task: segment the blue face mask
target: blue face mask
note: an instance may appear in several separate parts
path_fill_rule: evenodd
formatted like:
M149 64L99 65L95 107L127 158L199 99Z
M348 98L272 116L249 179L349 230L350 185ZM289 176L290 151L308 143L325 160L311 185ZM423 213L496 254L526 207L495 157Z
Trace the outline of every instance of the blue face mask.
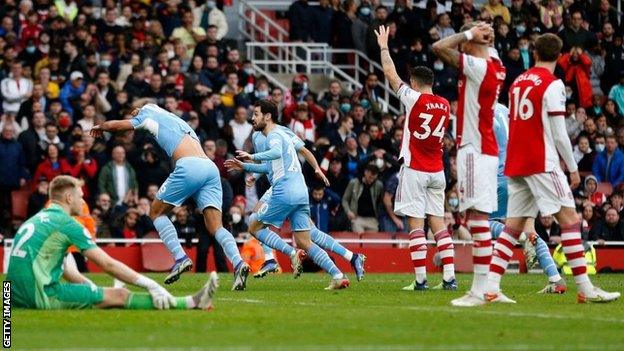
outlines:
M526 30L526 26L523 25L519 25L515 27L516 31L520 34L524 34Z
M361 7L359 13L363 16L369 16L371 13L371 8L369 7Z
M347 114L346 113L350 112L351 108L351 105L348 103L343 103L340 105L340 109L343 113Z
M212 1L207 1L206 3L206 7L209 9L214 9L216 6L216 2Z
M111 64L112 63L108 60L101 60L100 62L100 66L106 68L108 68Z
M454 208L457 208L459 204L459 199L457 198L450 198L448 201L450 206Z
M269 94L268 91L256 91L256 94L257 98L262 99L267 98Z
M370 101L367 99L363 99L360 101L360 105L365 109L366 109L370 108Z
M595 148L597 152L601 152L604 151L605 148L605 144L595 144Z
M435 62L433 68L434 66L434 70L439 71L443 70L444 68L444 64L440 62L440 63Z
M27 53L31 54L35 52L36 51L36 47L34 46L27 46L26 49Z

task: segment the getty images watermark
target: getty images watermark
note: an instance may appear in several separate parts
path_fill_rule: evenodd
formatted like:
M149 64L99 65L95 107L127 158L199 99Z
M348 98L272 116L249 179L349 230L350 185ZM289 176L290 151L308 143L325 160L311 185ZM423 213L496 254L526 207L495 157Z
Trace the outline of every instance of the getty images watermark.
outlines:
M3 291L2 295L3 299L3 308L2 312L3 316L3 348L11 348L11 286L11 281L3 281Z

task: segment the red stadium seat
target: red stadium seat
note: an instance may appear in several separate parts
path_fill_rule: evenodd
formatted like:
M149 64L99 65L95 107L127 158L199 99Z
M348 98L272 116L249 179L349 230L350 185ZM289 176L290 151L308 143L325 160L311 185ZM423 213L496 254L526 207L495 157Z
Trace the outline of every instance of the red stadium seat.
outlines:
M374 239L379 239L388 240L392 239L392 235L391 233L381 232L372 232L368 233L361 233L359 237L363 240ZM363 242L361 247L392 247L393 245L394 244L388 243L367 243Z
M21 220L26 219L28 210L28 204L29 194L30 194L28 190L16 190L11 192L12 202L12 218Z
M164 244L160 243L147 243L141 245L142 261L143 268L147 271L162 272L169 271L174 264L174 260Z
M601 192L607 196L609 196L612 194L613 190L613 188L611 184L607 182L601 182L597 184L597 192Z

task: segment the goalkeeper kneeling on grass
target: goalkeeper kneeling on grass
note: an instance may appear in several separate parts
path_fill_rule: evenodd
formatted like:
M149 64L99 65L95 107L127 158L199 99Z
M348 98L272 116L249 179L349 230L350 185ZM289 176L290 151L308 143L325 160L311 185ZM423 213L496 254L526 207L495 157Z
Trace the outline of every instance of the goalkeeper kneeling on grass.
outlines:
M175 297L153 280L138 273L119 261L112 258L94 243L88 231L70 216L81 214L83 197L80 180L69 176L57 176L49 185L50 206L42 210L23 224L19 229L15 237L10 255L7 277L5 279L11 281L12 304L19 308L44 309L110 308L147 309L190 309L195 308L208 309L212 308L212 299L217 287L217 273L211 273L207 283L194 295ZM67 249L74 244L86 258L120 281L146 289L149 293L135 293L123 288L104 288L96 286L69 265L63 269L63 262ZM61 282L62 275L68 282Z

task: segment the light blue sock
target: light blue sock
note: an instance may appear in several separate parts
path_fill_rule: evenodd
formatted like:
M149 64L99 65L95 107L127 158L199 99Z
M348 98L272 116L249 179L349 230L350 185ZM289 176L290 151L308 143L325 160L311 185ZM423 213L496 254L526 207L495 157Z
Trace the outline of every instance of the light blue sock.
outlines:
M321 231L314 225L313 226L310 232L311 238L312 241L324 249L335 253L343 257L349 261L353 258L353 253L349 250L348 250L329 235Z
M560 280L561 278L557 269L557 267L551 255L548 247L546 243L539 237L538 237L535 244L536 248L536 253L538 261L544 272L549 278L549 282L555 282Z
M154 226L158 232L161 239L176 261L186 256L185 252L180 244L177 233L173 224L167 216L158 216L153 222Z
M308 256L319 266L323 269L335 279L338 279L343 277L342 273L330 258L326 251L322 249L317 245L313 243L307 251Z
M492 239L497 239L500 235L502 232L504 228L504 224L497 221L489 220L491 235L492 235Z
M296 250L291 246L289 245L281 238L274 232L267 228L263 228L257 232L255 236L259 241L276 250L285 254L289 257L295 254Z
M241 257L236 243L233 236L229 231L222 227L215 232L215 238L219 243L223 249L228 259L236 270L239 264L243 262Z

